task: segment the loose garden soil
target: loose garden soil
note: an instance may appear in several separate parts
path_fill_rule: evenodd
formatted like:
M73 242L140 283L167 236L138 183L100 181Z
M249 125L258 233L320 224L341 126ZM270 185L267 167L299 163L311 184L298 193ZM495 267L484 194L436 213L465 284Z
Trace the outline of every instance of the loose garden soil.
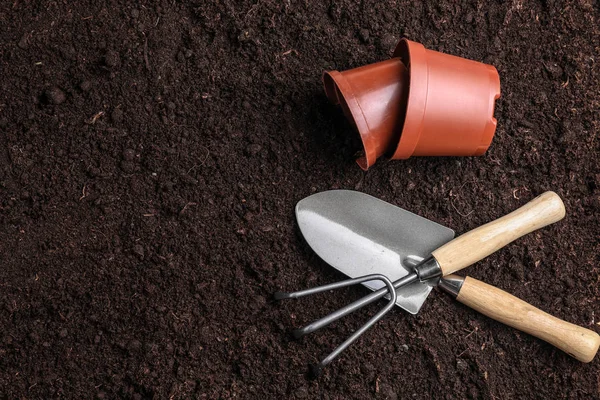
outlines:
M290 339L288 332L366 293L358 287L282 304L271 300L273 291L301 289L343 278L312 253L298 231L293 212L296 201L318 191L341 188L363 191L463 232L513 210L544 191L554 190L564 199L568 217L510 245L467 270L468 274L508 291L554 315L600 332L600 137L600 9L592 1L509 1L497 3L304 1L146 1L134 6L131 1L13 1L0 5L0 398L220 398L427 399L600 398L600 360L584 365L547 344L476 313L436 290L417 317L396 309L314 380L307 378L307 364L317 361L378 309L372 306L298 342ZM404 161L380 161L366 173L354 163L356 135L339 110L327 102L320 81L323 70L343 70L387 59L400 37L408 37L432 49L493 64L501 75L502 97L495 108L499 126L489 152L478 158L415 158Z

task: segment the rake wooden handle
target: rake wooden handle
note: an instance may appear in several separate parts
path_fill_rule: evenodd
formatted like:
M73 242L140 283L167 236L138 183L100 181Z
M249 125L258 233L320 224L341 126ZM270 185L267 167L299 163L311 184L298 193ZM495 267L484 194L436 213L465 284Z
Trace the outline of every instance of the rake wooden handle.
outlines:
M582 362L590 362L596 354L600 345L600 336L595 332L559 319L502 290L470 277L466 277L456 297L458 301L497 321L532 335L549 343ZM460 280L462 278L452 275L448 278Z
M537 197L518 209L494 221L488 223L466 233L440 247L432 253L442 270L444 276L465 268L493 253L518 238L524 235L562 219L565 215L564 203L556 193L549 191Z

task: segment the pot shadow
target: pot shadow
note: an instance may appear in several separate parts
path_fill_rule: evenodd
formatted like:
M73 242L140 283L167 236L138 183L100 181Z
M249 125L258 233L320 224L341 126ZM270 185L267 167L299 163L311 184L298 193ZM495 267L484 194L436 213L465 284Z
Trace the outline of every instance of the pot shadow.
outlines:
M318 161L311 160L311 162L325 163L330 169L335 170L350 168L357 171L361 171L356 162L357 158L364 154L363 144L356 126L346 118L340 106L332 104L322 92L312 91L301 100L307 105L294 120L295 128L307 133L311 155L306 158L318 158ZM391 160L393 151L389 151L381 156L371 168L395 168L400 172L412 169L423 171L430 171L445 170L456 165L457 161L465 157L411 157L405 160ZM401 135L401 127L395 135L398 141Z

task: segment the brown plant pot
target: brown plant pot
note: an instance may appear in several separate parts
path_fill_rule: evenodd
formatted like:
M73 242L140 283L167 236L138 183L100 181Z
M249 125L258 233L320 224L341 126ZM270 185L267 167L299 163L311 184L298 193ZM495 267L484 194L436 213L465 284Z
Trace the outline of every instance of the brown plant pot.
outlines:
M484 154L493 139L497 122L493 116L495 102L500 96L500 84L498 72L493 66L425 49L423 45L403 38L397 46L392 59L342 72L335 71L325 72L323 78L326 94L333 103L341 105L347 118L357 127L364 147L364 155L356 161L365 170L372 166L377 158L385 154L390 155L392 159L406 159L412 156L476 156Z

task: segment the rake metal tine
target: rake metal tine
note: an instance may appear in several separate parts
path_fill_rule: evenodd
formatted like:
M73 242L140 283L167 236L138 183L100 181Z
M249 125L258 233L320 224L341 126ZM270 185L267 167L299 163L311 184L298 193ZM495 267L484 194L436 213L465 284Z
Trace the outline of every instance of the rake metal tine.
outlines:
M358 329L354 333L313 368L313 373L316 375L320 374L321 369L330 363L378 321L388 312L392 309L397 299L397 294L393 284L386 276L379 274L374 274L352 279L351 279L300 291L287 293L283 292L278 292L273 296L278 300L290 298L298 298L330 290L349 286L373 280L380 280L387 286L386 290L381 289L382 295L378 297L383 297L386 291L391 294L389 303Z
M294 330L293 334L295 338L299 338L308 334L316 331L367 305L372 303L385 296L390 290L388 287L377 290L317 320L301 328ZM410 274L392 283L394 288L406 285L417 280L417 276L414 274ZM393 293L397 293L394 289Z
M273 297L278 300L293 298L299 298L331 290L350 286L368 281L375 280L387 280L386 276L379 274L373 274L356 278L344 280L320 286L299 291L291 292L276 292Z

